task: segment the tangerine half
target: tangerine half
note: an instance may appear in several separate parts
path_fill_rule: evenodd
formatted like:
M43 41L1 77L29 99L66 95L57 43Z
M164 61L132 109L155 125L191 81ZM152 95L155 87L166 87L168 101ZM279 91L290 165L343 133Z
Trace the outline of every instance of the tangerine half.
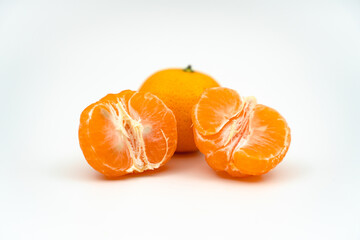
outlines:
M107 176L111 177L115 177L134 172L141 172L158 168L166 163L171 157L175 151L177 144L177 135L176 120L172 111L157 97L150 93L137 92L129 90L125 90L117 94L109 94L103 98L87 107L82 113L80 118L79 135L79 142L83 153L87 161L94 169Z
M210 88L205 90L197 103L193 108L192 113L193 128L196 146L205 156L205 158L210 167L219 172L226 172L232 176L241 177L249 175L259 175L267 173L281 162L288 150L291 139L290 129L285 119L275 110L264 105L258 104L254 97L242 97L234 90L227 88L220 87Z

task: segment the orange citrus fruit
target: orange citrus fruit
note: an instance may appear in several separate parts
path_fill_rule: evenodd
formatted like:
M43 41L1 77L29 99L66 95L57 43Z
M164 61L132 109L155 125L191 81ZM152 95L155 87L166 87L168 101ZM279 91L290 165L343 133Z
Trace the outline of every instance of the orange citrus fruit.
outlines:
M157 72L148 78L142 85L138 91L151 92L157 96L174 112L177 122L178 139L177 152L189 152L197 150L195 143L192 129L191 112L192 107L198 100L203 91L208 88L214 87L218 87L219 85L214 79L207 75L193 70L192 70L190 65L184 69L168 69Z
M195 142L198 148L205 156L205 158L210 167L219 172L226 172L231 175L240 177L250 175L260 175L268 172L280 163L284 157L289 147L291 139L290 129L284 118L275 110L271 108L257 103L255 97L240 97L238 93L231 89L220 87L206 89L195 106L194 104L192 113L193 129L195 138Z
M109 94L100 100L87 107L82 113L80 118L79 135L80 146L87 161L94 169L109 177L114 177L134 172L141 172L158 168L166 163L171 157L175 151L177 142L176 118L172 112L159 98L152 94L126 90L116 94Z

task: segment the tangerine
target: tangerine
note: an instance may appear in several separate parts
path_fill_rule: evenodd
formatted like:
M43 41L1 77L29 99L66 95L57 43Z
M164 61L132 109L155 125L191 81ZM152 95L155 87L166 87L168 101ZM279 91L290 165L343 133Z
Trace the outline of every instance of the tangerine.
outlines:
M94 169L107 176L111 177L115 177L134 172L141 172L158 168L166 163L171 157L176 149L177 137L176 119L172 111L157 97L150 93L137 92L129 90L125 90L117 94L109 94L98 101L90 105L81 113L79 131L79 142L83 153L87 161Z
M192 113L193 128L196 146L205 156L205 158L210 167L219 172L226 172L232 176L242 177L249 175L260 175L270 171L281 162L288 150L291 139L290 129L285 119L275 110L264 105L258 104L254 97L242 97L235 91L228 88L216 87L205 90L197 103L193 108Z
M142 85L138 91L151 92L157 96L172 110L175 115L177 122L178 142L176 152L189 152L197 150L194 139L192 128L191 111L193 106L198 100L203 91L208 88L214 87L218 87L219 85L214 79L207 75L193 70L190 65L184 69L168 69L157 72L148 78Z

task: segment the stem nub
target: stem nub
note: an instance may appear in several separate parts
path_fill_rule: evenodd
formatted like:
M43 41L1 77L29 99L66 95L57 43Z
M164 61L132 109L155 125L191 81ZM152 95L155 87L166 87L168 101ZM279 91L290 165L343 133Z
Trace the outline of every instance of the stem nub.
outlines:
M195 71L193 70L191 65L188 65L187 67L183 69L183 71L192 73Z

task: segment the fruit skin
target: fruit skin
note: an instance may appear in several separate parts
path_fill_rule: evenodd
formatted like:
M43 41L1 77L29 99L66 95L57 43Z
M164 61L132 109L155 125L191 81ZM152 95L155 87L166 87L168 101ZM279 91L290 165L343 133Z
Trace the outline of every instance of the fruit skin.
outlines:
M149 77L142 85L139 90L140 91L151 92L160 98L174 113L177 121L178 143L176 152L187 152L198 151L194 141L194 137L192 127L191 113L193 105L197 102L200 96L205 89L220 86L213 78L203 73L191 70L191 65L186 68L184 69L167 69L157 72Z

